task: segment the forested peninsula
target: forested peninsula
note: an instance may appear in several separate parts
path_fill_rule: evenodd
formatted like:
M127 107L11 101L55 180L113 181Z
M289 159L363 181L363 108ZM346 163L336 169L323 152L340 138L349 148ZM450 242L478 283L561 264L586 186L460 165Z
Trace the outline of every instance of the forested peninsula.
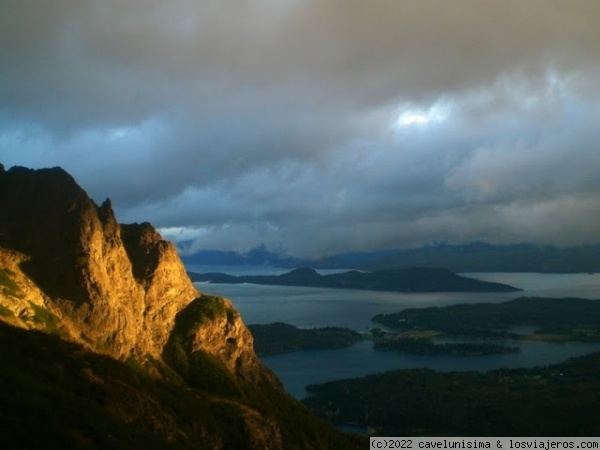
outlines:
M405 292L514 292L522 290L506 284L483 281L458 275L448 270L429 268L416 268L362 272L354 270L335 274L321 275L315 270L308 268L300 268L281 275L258 275L236 276L220 273L210 273L200 274L192 272L187 272L193 281L232 284L248 283L264 285L297 286L382 291Z

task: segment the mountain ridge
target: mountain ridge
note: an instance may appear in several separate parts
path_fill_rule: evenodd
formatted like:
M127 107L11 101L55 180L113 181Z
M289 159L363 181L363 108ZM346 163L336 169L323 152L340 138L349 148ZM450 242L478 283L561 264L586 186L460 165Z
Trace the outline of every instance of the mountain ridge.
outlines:
M86 343L101 342L103 347L91 345L95 351L101 351L118 358L148 354L154 357L160 356L176 313L199 294L190 282L173 245L163 240L149 225L130 224L123 228L117 222L109 199L97 206L77 184L73 178L61 168L34 170L14 168L3 173L0 179L0 247L17 251L23 255L22 261L11 269L30 279L38 289L34 296L38 298L40 306L46 305L69 326L88 337ZM136 241L131 234L142 233L145 227L147 236L146 241ZM134 267L129 255L136 252L140 254ZM135 278L134 273L145 272L145 278ZM130 230L123 240L122 229ZM21 315L28 304L22 302ZM15 301L4 304L10 308Z
M319 269L333 269L386 270L413 267L423 267L442 268L460 273L479 272L528 272L551 273L593 273L600 272L600 244L587 244L565 247L527 243L497 245L485 242L472 242L464 244L443 244L427 245L415 248L366 252L346 252L314 259L306 258L299 258L268 251L264 246L256 248L246 253L239 253L228 251L206 250L181 257L186 265L264 265L289 268L307 266Z

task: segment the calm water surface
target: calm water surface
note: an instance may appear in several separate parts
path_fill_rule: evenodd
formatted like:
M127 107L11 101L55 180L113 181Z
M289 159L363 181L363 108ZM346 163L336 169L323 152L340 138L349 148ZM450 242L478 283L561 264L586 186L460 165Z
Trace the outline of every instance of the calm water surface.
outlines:
M280 321L303 327L341 326L363 331L372 327L371 317L380 313L401 311L406 308L441 306L460 303L501 302L524 296L600 298L600 274L477 273L465 275L484 280L505 283L525 290L517 293L398 293L298 287L266 286L248 284L236 285L196 283L197 288L205 293L224 296L230 299L242 315L244 322L248 324L268 323ZM299 398L306 396L305 385L383 372L388 370L425 367L441 371L483 371L504 367L529 367L560 362L570 357L600 350L600 344L519 342L514 344L521 348L521 352L515 353L471 357L451 356L423 356L394 352L374 351L371 341L363 341L351 347L335 350L314 350L262 357L263 362L277 374L291 394ZM245 267L241 268L188 266L188 270L201 272L214 271L235 274L284 274L288 269Z

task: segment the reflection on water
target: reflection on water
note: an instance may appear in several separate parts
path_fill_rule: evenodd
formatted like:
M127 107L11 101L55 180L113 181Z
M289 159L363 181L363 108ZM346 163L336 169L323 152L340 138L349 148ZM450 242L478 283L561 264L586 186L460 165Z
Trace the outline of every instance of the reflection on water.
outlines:
M340 326L362 331L374 326L369 319L378 313L397 312L403 309L464 303L501 302L523 296L600 298L600 274L477 273L467 275L479 279L504 283L523 288L524 292L514 293L399 293L296 287L196 283L197 288L205 293L225 296L233 302L247 324L267 323L281 321L304 327ZM292 395L300 398L305 396L304 385L383 372L387 370L424 367L442 371L468 370L481 371L504 367L529 367L560 362L570 357L600 350L600 344L518 342L521 352L495 355L471 356L426 356L373 350L371 341L364 341L346 349L309 351L263 357L263 361L278 375ZM246 274L257 273L256 269L245 267ZM530 332L529 328L520 331Z
M471 277L486 281L505 283L524 289L524 295L530 296L553 297L578 297L594 299L600 299L600 274L589 274L585 273L567 274L516 273L466 273L462 275Z

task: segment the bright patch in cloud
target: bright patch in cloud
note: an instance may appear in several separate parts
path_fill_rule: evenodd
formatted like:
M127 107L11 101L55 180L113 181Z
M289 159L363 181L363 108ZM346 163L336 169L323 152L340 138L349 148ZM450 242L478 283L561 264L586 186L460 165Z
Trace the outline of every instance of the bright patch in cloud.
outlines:
M112 129L108 133L109 140L110 139L119 139L127 137L127 135L131 134L132 131L136 131L133 128L129 127L120 127Z
M203 227L163 227L158 229L158 232L162 235L164 239L175 242L182 242L194 240L209 234L211 230L207 228Z
M447 107L436 103L428 109L419 109L406 105L402 106L395 124L396 127L421 126L436 122L443 122L448 116Z
M418 113L404 113L398 120L399 125L411 125L426 124L430 122L430 118L426 114Z

